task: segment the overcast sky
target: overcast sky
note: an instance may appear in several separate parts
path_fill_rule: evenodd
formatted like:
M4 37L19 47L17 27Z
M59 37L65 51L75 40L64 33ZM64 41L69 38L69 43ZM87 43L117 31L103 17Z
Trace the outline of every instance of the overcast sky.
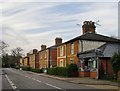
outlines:
M109 36L113 35L116 36L118 35L118 3L116 2L89 2L39 2L5 2L6 0L4 2L0 3L1 14L0 19L0 29L1 27L0 33L2 33L2 40L8 43L9 45L9 50L18 47L20 47L24 49L24 53L28 52L34 48L40 49L41 44L43 44L47 45L47 47L54 45L54 41L55 37L61 37L63 38L63 42L75 37L76 37L82 34L82 25L83 21L87 20L91 20L95 22L98 20L101 21L98 23L102 26L97 26L96 31L97 33ZM81 26L77 26L78 22Z

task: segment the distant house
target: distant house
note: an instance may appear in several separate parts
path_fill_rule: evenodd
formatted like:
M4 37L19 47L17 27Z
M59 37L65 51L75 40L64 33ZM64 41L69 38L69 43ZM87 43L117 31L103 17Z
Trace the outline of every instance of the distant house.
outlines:
M31 53L30 52L28 58L29 56L29 65L31 68L35 68L35 64L36 60L37 49L33 49Z
M47 48L46 49L46 45L41 45L41 50L39 52L39 68L47 68L56 67L57 65L57 46L62 43L62 39L57 37L55 40L55 45L51 46Z
M20 58L20 63L19 61L20 66L21 66L25 65L23 63L23 58Z
M27 56L23 58L23 62L24 66L29 66L29 57Z
M48 68L48 60L47 62L48 58L48 53L46 49L46 45L41 45L41 50L38 52L39 56L39 66L40 70L42 68Z

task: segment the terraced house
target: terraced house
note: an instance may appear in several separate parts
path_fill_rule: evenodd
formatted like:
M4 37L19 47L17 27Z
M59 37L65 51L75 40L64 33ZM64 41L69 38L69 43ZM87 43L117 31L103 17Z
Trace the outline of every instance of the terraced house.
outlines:
M19 61L20 65L21 66L25 65L23 63L23 58L20 58L20 63Z
M29 66L29 57L27 56L23 58L23 62L24 66Z
M48 52L46 48L46 45L41 45L41 50L39 52L39 66L40 70L42 68L48 68L48 60L47 62L48 58Z
M32 68L36 68L35 65L36 59L36 55L38 50L37 49L33 49L29 54L28 56L29 58L29 66Z
M94 49L98 47L99 47L99 46L104 44L104 42L98 41L93 41L86 37L91 34L95 34L95 26L93 22L91 21L85 21L83 24L82 29L83 27L83 35L79 36L68 41L63 43L57 47L57 55L58 53L57 58L57 66L62 67L66 67L67 64L69 64L73 63L78 64L78 60L77 56L76 56L78 52L82 52L88 50Z
M45 68L56 67L57 65L57 46L62 43L62 39L57 37L55 40L55 45L51 46L47 48L46 49L46 45L41 45L41 50L39 52L39 68Z

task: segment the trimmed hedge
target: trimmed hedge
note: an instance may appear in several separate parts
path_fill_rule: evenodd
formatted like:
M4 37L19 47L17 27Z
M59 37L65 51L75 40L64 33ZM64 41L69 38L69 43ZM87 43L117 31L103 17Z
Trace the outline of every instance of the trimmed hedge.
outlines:
M56 75L66 77L78 77L78 68L76 64L71 64L67 67L63 67L49 68L47 70L47 74L54 75Z
M31 68L31 71L34 72L39 73L43 73L43 71L44 70L40 69Z
M35 72L38 73L43 73L43 69L40 69L32 68L28 66L22 66L22 70Z
M28 66L22 66L22 70L29 71L31 71L32 68Z
M48 68L47 70L47 74L53 75L57 75L66 77L70 76L68 74L68 69L64 67L57 67L55 68Z

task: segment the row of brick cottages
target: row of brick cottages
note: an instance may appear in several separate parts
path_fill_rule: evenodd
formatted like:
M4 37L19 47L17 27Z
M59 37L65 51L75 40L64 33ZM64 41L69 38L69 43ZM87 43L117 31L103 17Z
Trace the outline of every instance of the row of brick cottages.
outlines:
M87 23L85 26L85 22L88 22L89 24L89 21L85 21L83 27L82 25L83 30L83 34L66 42L62 43L62 39L60 38L56 38L55 41L55 45L54 45L50 47L46 48L46 45L41 45L41 49L39 52L37 49L33 49L32 53L27 53L27 56L21 59L20 64L25 66L29 66L33 68L44 68L59 67L66 67L67 63L68 64L74 63L78 65L80 77L86 77L95 78L97 79L99 75L99 71L100 65L103 65L103 68L105 72L105 74L110 75L114 74L113 73L112 68L110 61L110 59L115 52L119 52L118 51L120 47L120 40L110 37L98 34L95 33L95 28L92 24L92 27L90 27L90 23L88 28Z

